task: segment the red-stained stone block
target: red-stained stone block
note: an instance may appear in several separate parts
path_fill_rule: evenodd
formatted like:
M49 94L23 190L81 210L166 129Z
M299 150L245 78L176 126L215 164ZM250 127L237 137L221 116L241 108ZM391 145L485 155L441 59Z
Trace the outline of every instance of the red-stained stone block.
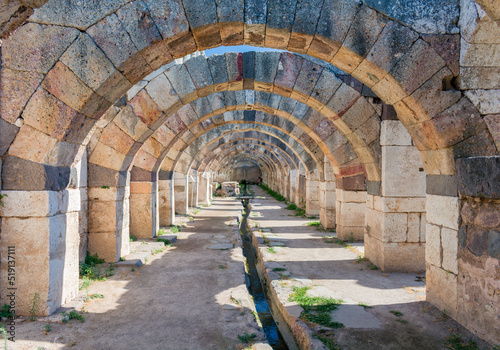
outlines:
M26 124L30 125L35 128L46 133L51 136L60 140L62 140L66 134L69 125L75 120L79 119L79 113L68 106L40 87L32 96L22 115Z
M325 118L314 128L314 132L323 140L325 139L333 133L337 129L333 123L333 122Z
M166 126L176 134L177 134L185 130L186 126L178 116L178 115L175 114L170 117L169 117L165 123Z
M154 138L163 145L166 146L174 139L175 135L166 125L161 125L156 131L153 135L152 137Z
M99 140L101 142L113 148L121 153L127 154L130 150L136 141L118 127L115 123L112 122L106 126L103 131Z
M153 124L162 114L155 102L150 97L145 90L141 90L129 103L132 107L136 116L147 125Z
M291 53L283 52L278 65L278 70L274 82L275 87L274 88L276 91L276 88L288 92L288 96L290 94L294 86L304 61L302 57L295 55Z

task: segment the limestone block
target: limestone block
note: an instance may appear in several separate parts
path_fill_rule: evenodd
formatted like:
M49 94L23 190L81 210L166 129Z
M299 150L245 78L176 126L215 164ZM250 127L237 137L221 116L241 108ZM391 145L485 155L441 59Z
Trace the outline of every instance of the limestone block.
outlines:
M137 192L137 193L132 192L132 185L131 183L130 209L130 234L131 234L139 238L152 238L153 236L153 215L156 212L152 210L152 202L151 191L148 193Z
M88 247L90 254L98 254L98 256L108 262L116 262L119 258L119 253L117 250L115 231L111 232L89 232L88 243Z
M458 247L458 231L446 228L442 228L441 233L442 255L442 268L455 274L458 274L458 265L457 261Z
M377 198L377 203L380 203L380 206L377 206L377 209L384 212L407 212L416 213L425 212L426 197L382 197L376 196L373 198Z
M366 203L367 196L367 192L365 191L350 191L337 189L337 197L340 201L344 202L357 203Z
M457 276L453 274L448 273L444 270L440 268L428 263L426 271L426 300L442 310L446 310L447 314L454 318L457 317L458 296L457 291Z
M379 266L383 272L409 272L420 273L425 271L425 244L421 243L383 243L382 253L383 251L383 263Z
M424 194L426 188L425 177L425 173L419 170L422 166L420 155L417 149L411 146L384 146L382 149L382 196L402 197L420 196ZM412 186L408 186L411 182Z
M384 218L383 213L372 209L367 208L365 214L365 238L367 235L381 242L383 239L383 234L384 236L383 229L384 224L383 222Z
M466 95L479 110L483 114L496 114L500 113L500 90L483 90L480 89L476 90L470 90L465 92ZM498 60L500 61L500 57Z
M411 146L412 142L411 137L403 124L398 120L383 120L381 123L381 127L380 142L381 146Z
M103 202L110 201L112 202L117 200L120 201L129 198L129 193L125 187L112 187L108 188L105 186L101 187L88 187L88 196L89 200L94 200Z
M367 194L366 204L368 209L374 209L374 196L369 194Z
M89 211L89 232L95 233L98 232L115 232L117 228L122 227L124 222L122 214L125 212L125 205L127 201L104 202L102 201L90 200L88 205Z
M181 103L179 98L176 92L165 75L161 74L157 76L157 77L150 81L146 87L147 92L157 105L159 109L168 115L172 113L180 107L181 107Z
M459 215L459 202L458 198L454 197L441 196L433 195L427 195L426 206L426 218L427 222L436 225L441 225L451 229L458 230Z
M481 4L481 0L476 4L473 0L463 0L461 3L461 13L459 23L461 30L461 35L468 43L500 43L500 28L497 26L495 21L484 11L477 4Z
M196 92L196 88L189 74L189 73L184 65L178 65L170 68L164 73L177 93L182 102L185 104L190 102L197 98Z
M323 196L324 200L324 204L326 208L335 208L337 200L336 196L335 191L325 191L324 195Z
M98 144L90 156L89 161L91 163L115 170L122 170L124 163L125 159L125 155L106 145L102 143L98 143Z
M459 85L460 89L464 90L477 89L500 89L500 82L498 78L500 74L500 67L482 67L460 67L460 72Z
M363 241L364 237L364 227L362 226L348 226L338 225L338 223L336 227L337 237L341 240L347 241L353 239L356 241Z
M383 217L383 242L406 242L407 238L407 232L408 218L406 213L382 213Z
M408 213L408 221L407 242L410 242L415 243L420 241L420 224L421 222L420 213Z
M2 194L8 195L2 199L4 206L0 208L0 215L4 217L43 217L66 213L80 210L80 189L67 189L69 190L55 191L2 191Z
M420 232L420 242L426 242L426 227L427 223L426 219L426 215L425 213L421 213L421 217Z
M365 203L357 203L343 202L340 207L340 211L336 216L341 220L337 222L343 226L364 226Z
M426 226L426 260L428 264L432 264L434 266L441 267L442 261L441 236L441 231L440 227L428 223Z

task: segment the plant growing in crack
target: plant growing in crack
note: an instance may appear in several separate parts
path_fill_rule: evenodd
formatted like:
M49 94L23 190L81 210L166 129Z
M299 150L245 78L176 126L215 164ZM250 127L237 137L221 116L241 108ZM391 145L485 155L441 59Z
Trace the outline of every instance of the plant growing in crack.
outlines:
M29 313L30 315L29 321L35 321L35 317L38 311L39 311L39 307L40 297L38 293L36 291L30 303Z

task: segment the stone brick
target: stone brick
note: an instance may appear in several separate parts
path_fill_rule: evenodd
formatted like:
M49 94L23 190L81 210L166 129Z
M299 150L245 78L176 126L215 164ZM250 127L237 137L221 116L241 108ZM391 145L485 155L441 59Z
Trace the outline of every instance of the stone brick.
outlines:
M363 121L369 118L374 112L373 108L367 103L365 99L360 98L359 93L346 84L342 84L328 102L326 106L344 120L350 120L352 115L353 122L352 124L354 129L361 124L360 119ZM361 119L357 114L361 114Z
M469 251L476 256L480 257L487 252L488 248L488 231L474 228L475 227L468 227L467 232L467 242L468 240L467 246Z
M217 11L222 42L222 44L227 46L243 44L244 38L244 7L245 5L243 0L239 0L235 1L231 0L217 0Z
M258 46L264 46L265 39L267 7L267 1L263 0L247 0L244 5L245 7L244 11L245 13L244 38L245 44L249 45Z
M444 60L423 40L418 39L391 71L392 76L398 81L409 95L441 69L445 64Z
M127 32L138 50L142 50L157 42L163 40L148 10L142 1L136 1L127 4L119 9L116 14L123 27Z
M59 190L64 189L69 185L71 177L71 169L68 167L56 167L38 163L7 155L4 159L2 167L2 190L9 190L31 191L44 190Z
M407 27L393 21L389 21L385 26L377 40L372 47L365 60L363 60L353 73L353 76L361 80L369 87L379 82L396 64L404 54L418 38L418 34Z
M104 167L119 171L119 170L123 170L126 168L125 161L125 155L110 147L102 143L98 143L92 154L90 155L89 162Z
M84 30L108 14L115 11L126 3L126 0L120 0L116 1L112 0L94 1L79 3L68 2L63 0L56 0L48 3L44 6L37 10L31 18L34 22L53 24L62 26L73 27Z
M465 94L479 110L481 114L496 114L500 113L500 89L494 90L479 90L469 90L465 92Z
M215 91L221 91L227 89L228 75L225 55L212 55L207 58L208 63L212 77L213 82L216 86L215 87Z
M33 161L38 163L42 163L46 162L52 149L56 144L57 140L42 132L27 125L23 125L9 149L8 154L20 158ZM26 148L26 144L31 144L30 148Z
M382 149L382 196L404 197L423 196L426 189L425 176L425 172L419 170L422 166L420 155L417 149L412 146L384 146ZM413 186L406 186L409 182Z
M121 67L131 56L135 55L138 51L127 32L123 28L118 18L114 13L94 25L86 31L105 54L109 60L113 63L115 67Z
M371 144L371 143L379 140L380 132L380 119L377 114L373 114L370 118L361 125L355 132L356 136L365 144L363 146Z
M40 73L47 73L79 33L76 29L67 27L42 25L34 23L28 23L17 30L7 39L2 43L2 55L1 59L2 65L2 69L7 68L18 71L30 71Z
M202 97L214 92L212 75L209 68L207 60L204 56L200 55L201 56L194 57L186 61L184 64L186 67L197 90L198 96Z
M412 143L411 137L403 124L398 120L382 120L381 125L380 144L386 146L396 146L394 145L403 146L410 146Z
M324 0L316 0L309 2L297 2L295 13L295 18L293 22L293 26L292 31L288 45L288 50L293 52L306 53L313 38L315 29L320 16L321 10Z
M286 50L288 43L290 32L294 22L295 11L297 0L267 0L266 34L265 43L266 47L271 47L277 49L281 49Z
M43 78L43 74L34 72L24 72L3 68L0 72L0 114L2 119L12 124L13 124L20 115L24 107L35 90Z
M407 234L407 242L419 242L420 240L420 224L421 220L420 217L420 213L408 213Z
M426 216L427 222L436 225L441 225L451 229L458 230L459 213L459 203L458 198L452 197L441 196L431 195L427 195L426 206Z
M448 273L444 270L440 268L428 263L426 271L426 291L427 301L431 303L442 310L446 310L446 313L452 317L456 317L457 315L458 302L457 281L457 276L453 274Z
M196 88L185 66L183 65L177 65L179 66L174 66L168 69L165 74L181 100L184 104L188 103L192 101L198 97L196 93Z
M221 41L217 18L217 10L215 1L207 0L198 1L190 0L183 0L183 3L187 18L190 26L193 31L194 38L200 51L212 47L220 45Z
M438 34L457 33L458 29L456 25L460 12L459 2L456 0L447 0L437 3L431 0L426 0L422 2L417 6L413 3L403 2L381 2L374 0L366 0L365 3L369 6L411 27L418 32L430 34Z
M110 106L111 104L100 96L95 93L87 86L67 67L63 63L58 62L45 78L42 82L42 86L50 93L73 109L95 119L100 118Z
M442 228L441 233L442 255L442 266L446 271L450 271L454 274L458 274L458 265L457 261L458 247L458 231L446 228Z
M145 90L141 90L129 103L132 107L135 115L143 122L147 125L151 125L154 124L161 114L161 112L158 108L158 106L148 94Z
M452 150L449 148L444 149L432 150L425 150L420 152L420 153L426 174L433 175L453 175L456 173L454 157Z
M469 158L458 159L456 163L459 189L459 193L463 196L480 197L499 199L500 197L500 189L498 185L498 181L495 180L498 176L500 157L475 157Z
M438 226L427 224L426 227L426 261L434 266L441 267L442 260L441 237L441 230Z
M165 40L181 37L180 36L189 31L189 24L187 20L181 0L144 0L159 31Z
M304 60L301 70L298 75L297 79L293 88L292 98L294 98L294 94L298 92L303 93L303 101L300 102L305 103L309 98L318 80L321 76L324 68L321 66L308 60Z
M500 232L496 231L489 231L488 236L488 252L489 256L495 259L500 259Z
M161 74L149 82L145 88L148 94L153 100L161 111L168 115L174 113L177 109L181 107L181 102L176 92L165 75Z
M123 154L127 154L133 146L135 142L128 134L124 132L112 122L104 129L99 141L113 148Z
M0 156L3 156L7 151L11 144L15 138L19 130L19 128L14 125L9 123L2 119L0 119Z

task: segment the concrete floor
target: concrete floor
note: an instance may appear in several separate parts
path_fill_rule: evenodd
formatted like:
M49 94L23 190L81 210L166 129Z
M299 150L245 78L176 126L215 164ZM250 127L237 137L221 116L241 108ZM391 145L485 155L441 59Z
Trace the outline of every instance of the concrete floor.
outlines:
M146 266L132 271L130 267L118 267L115 275L106 281L94 283L89 289L89 294L102 293L105 299L85 302L85 323L72 321L69 325L50 321L52 329L48 334L43 327L50 322L43 318L36 322L25 321L17 324L16 343L8 343L9 349L174 349L178 350L241 349L246 347L238 339L238 335L255 333L259 342L258 349L265 348L262 341L264 336L254 319L244 281L244 266L238 230L234 219L242 208L236 198L215 199L211 207L202 209L181 233L175 245L151 259ZM265 197L252 200L251 225L260 227L277 253L270 253L264 243L260 248L281 301L292 313L301 314L296 304L288 301L292 286L309 286L311 295L330 296L344 300L343 305L333 313L334 320L346 324L345 329L323 330L323 335L334 337L342 349L445 349L443 342L453 331L468 340L472 335L425 301L425 285L412 274L386 273L368 268L368 262L356 262L363 249L362 243L347 249L323 237L332 233L318 230L306 224L314 220L294 216L293 212L284 209L285 205L269 197L259 188L253 186L256 194ZM215 250L208 247L233 243L235 248L227 250ZM281 274L271 271L277 267L287 268ZM474 338L482 350L491 348ZM403 316L397 317L389 311L399 311ZM364 309L359 303L372 307Z

